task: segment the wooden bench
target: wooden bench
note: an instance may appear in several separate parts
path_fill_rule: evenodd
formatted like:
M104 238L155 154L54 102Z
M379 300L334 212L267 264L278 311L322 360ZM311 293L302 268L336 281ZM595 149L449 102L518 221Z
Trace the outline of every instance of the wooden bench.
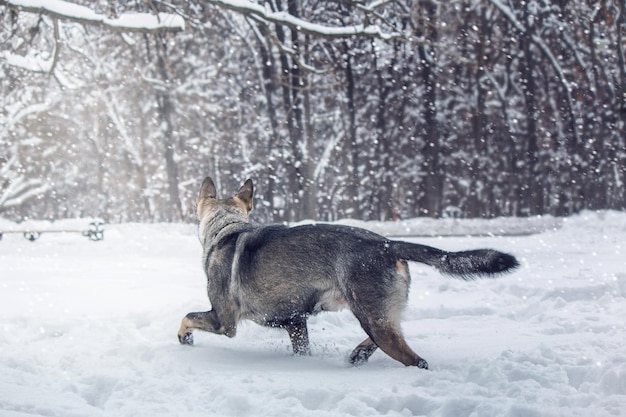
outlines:
M24 238L32 242L36 240L44 233L79 233L86 237L92 241L100 241L104 239L104 227L103 229L104 222L100 221L96 221L89 223L89 227L85 229L41 229L37 230L33 229L13 230L0 230L0 241L4 234L23 234Z

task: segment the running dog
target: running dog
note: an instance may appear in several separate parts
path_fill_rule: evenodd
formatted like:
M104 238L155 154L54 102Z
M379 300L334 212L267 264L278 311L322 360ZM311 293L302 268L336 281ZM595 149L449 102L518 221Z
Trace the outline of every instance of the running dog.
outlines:
M248 319L264 326L283 328L287 331L295 354L310 355L307 318L322 311L334 311L347 307L354 313L368 337L354 349L350 356L350 362L356 365L365 363L378 347L404 365L427 369L429 364L409 347L401 333L400 320L408 298L410 278L407 262L420 262L434 267L444 274L467 280L501 274L516 268L519 264L514 256L489 249L449 252L423 245L391 240L364 229L338 225L322 224L289 227L282 225L256 225L248 222L248 214L253 208L253 183L248 179L234 197L218 200L214 182L208 176L203 182L197 202L197 212L199 220L199 238L203 248L203 265L208 281L207 290L212 307L210 311L189 313L183 319L178 334L180 344L193 345L193 330L200 330L235 337L239 320Z

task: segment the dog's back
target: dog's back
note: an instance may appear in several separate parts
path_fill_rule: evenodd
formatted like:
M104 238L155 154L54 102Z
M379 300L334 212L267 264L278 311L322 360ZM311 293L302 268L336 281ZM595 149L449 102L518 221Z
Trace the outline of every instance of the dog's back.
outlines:
M358 293L363 292L358 301L363 305L370 297L375 304L388 299L387 294L399 290L388 286L394 286L395 279L386 275L396 273L396 260L383 237L367 231L341 226L319 224L289 228L282 226L260 227L242 235L235 258L237 274L230 278L238 281L238 285L245 299L240 300L246 317L260 323L271 317L272 324L290 319L296 314L305 315L315 314L321 311L335 310L348 305L353 311L356 306L353 300ZM402 270L403 276L407 277L403 286L408 286L408 272Z

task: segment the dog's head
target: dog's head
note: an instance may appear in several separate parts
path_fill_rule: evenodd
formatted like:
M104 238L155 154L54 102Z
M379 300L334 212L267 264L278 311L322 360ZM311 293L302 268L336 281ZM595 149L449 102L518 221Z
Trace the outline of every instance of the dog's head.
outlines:
M234 196L226 199L217 199L215 185L213 181L210 177L206 177L203 182L201 188L197 201L197 211L198 217L201 221L214 215L221 209L233 209L247 219L249 213L253 207L253 194L254 192L252 180L248 179Z

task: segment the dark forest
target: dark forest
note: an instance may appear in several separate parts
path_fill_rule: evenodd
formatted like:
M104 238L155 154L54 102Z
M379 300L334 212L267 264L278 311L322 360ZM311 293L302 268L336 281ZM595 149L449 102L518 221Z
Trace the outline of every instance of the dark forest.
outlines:
M427 0L367 1L363 0L181 1L71 1L112 19L134 13L178 17L185 27L125 28L81 20L76 13L56 14L47 9L23 9L10 0L1 0L0 9L0 216L15 220L99 216L110 222L193 221L196 195L203 177L210 174L224 194L234 193L243 180L251 177L256 183L256 219L261 221L334 220L347 217L372 220L430 217L565 216L586 209L623 209L626 204L626 62L626 12L623 0L546 1L468 0L445 2Z

